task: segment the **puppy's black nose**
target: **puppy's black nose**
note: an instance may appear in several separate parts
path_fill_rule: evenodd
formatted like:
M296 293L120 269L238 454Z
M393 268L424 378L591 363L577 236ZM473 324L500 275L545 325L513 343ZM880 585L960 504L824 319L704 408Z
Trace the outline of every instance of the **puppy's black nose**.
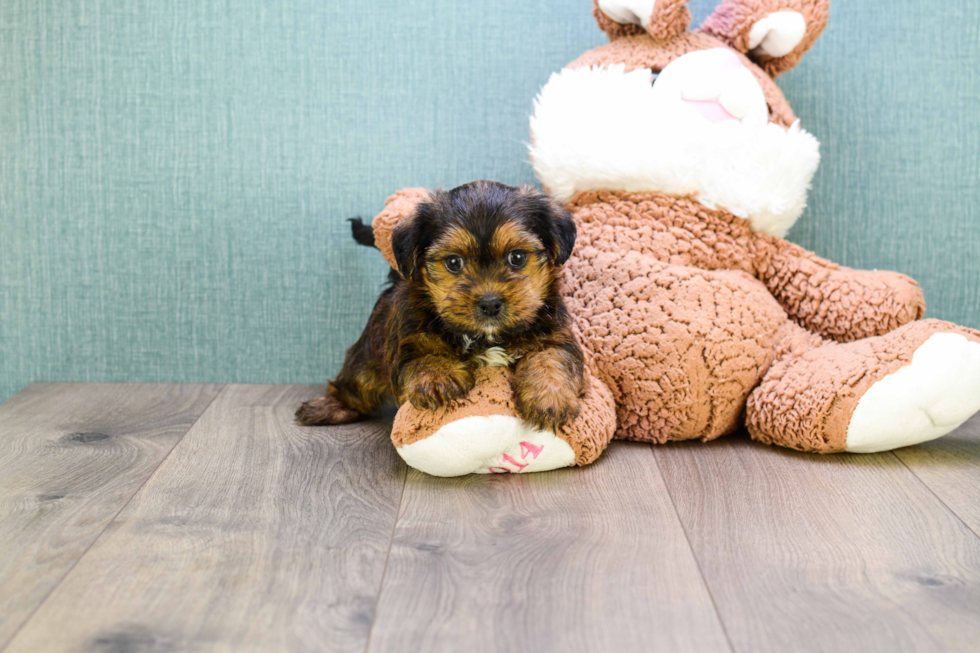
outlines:
M494 317L499 314L503 306L503 301L499 296L492 294L481 297L477 302L476 306L483 315L489 317Z

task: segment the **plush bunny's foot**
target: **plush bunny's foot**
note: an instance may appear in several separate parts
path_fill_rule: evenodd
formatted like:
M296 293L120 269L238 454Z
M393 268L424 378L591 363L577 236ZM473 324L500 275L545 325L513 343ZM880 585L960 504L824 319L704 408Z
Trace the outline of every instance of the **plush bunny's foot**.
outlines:
M913 445L938 438L952 431L980 410L980 344L955 333L935 333L915 350L911 363L877 381L862 396L850 420L846 441L846 451L859 453L871 453Z
M793 324L788 325L785 339L777 349L777 359L749 399L746 422L751 435L762 442L820 453L854 452L865 453L884 451L928 441L948 434L980 409L980 332L936 320L916 320L882 335L848 343L829 342Z
M429 437L398 448L399 455L412 467L434 476L457 476L472 473L520 473L549 470L571 466L575 460L575 453L569 444L551 432L536 430L526 425L520 418L504 415L467 417L447 423Z
M608 387L586 374L586 392L581 400L581 413L571 424L561 428L557 433L532 427L521 419L513 401L510 371L504 368L483 368L475 372L476 386L466 397L438 410L430 411L419 410L407 402L399 409L392 431L392 440L398 452L409 466L435 476L458 476L473 473L525 473L588 464L598 457L611 439L615 428L615 408Z

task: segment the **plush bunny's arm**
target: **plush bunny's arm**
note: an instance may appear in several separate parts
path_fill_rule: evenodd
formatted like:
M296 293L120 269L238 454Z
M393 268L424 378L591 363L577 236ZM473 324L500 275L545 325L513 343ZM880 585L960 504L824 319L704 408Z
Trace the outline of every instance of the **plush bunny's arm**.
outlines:
M404 220L411 218L420 203L430 198L430 192L423 188L407 188L397 192L385 201L385 208L373 219L372 224L374 232L375 244L391 267L397 270L397 264L392 249L391 239L394 228Z
M846 342L883 334L923 316L925 307L922 291L914 280L897 272L856 270L840 266L786 241L772 237L765 248L766 253L757 263L757 274L791 317L798 323L810 330L837 341Z

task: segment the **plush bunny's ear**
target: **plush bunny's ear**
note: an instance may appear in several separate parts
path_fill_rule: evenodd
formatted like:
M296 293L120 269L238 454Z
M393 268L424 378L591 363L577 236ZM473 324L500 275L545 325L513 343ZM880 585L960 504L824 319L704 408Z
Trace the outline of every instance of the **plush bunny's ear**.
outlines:
M641 34L645 31L655 39L662 40L672 38L686 31L691 21L691 14L686 5L689 0L593 0L594 9L593 13L601 29L606 32L611 40L624 36Z
M700 27L700 31L720 39L735 49L747 54L774 77L794 67L814 43L826 26L829 15L829 0L724 0Z

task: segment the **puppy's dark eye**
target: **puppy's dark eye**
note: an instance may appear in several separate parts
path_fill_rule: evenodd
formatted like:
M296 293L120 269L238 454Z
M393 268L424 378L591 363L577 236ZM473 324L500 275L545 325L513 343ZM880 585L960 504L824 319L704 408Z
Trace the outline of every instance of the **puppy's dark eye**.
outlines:
M514 269L521 268L526 264L528 255L527 252L520 250L513 250L507 256L507 264Z
M456 255L452 255L444 258L444 265L448 271L455 274L460 272L463 268L464 264L462 257Z

